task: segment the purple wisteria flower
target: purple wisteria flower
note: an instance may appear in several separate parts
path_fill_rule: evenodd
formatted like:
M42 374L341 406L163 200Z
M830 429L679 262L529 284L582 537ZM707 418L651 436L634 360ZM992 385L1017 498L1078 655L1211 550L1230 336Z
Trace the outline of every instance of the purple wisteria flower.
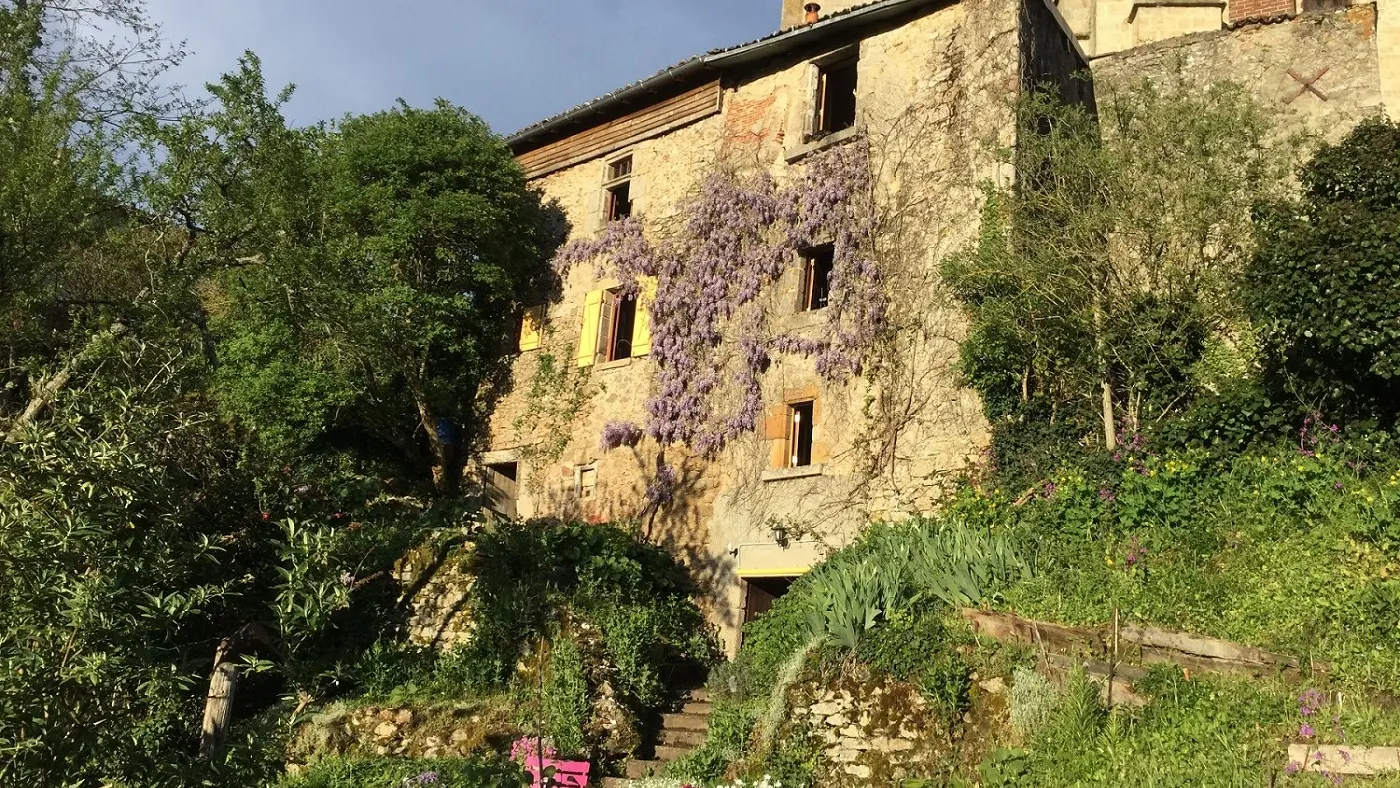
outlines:
M600 446L603 451L608 451L623 446L634 446L641 441L644 434L641 427L631 422L613 420L606 423L601 434Z

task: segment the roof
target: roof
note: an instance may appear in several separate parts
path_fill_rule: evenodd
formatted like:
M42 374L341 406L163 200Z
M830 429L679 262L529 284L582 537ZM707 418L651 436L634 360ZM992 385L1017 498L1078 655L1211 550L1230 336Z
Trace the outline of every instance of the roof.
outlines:
M548 134L569 125L614 111L631 100L644 97L684 83L698 75L744 65L785 53L801 46L812 45L865 25L888 19L913 10L949 0L876 0L828 15L816 23L802 25L745 43L697 55L643 79L522 129L508 136L506 141L514 150L529 145Z

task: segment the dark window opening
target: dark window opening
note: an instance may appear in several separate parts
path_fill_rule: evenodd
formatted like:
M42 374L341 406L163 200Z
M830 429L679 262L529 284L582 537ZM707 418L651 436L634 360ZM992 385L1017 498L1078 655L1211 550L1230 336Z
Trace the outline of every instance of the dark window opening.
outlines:
M788 592L797 577L768 577L766 578L751 578L746 580L746 589L744 613L744 624L752 621L770 611L776 601Z
M828 306L830 294L830 278L834 262L834 248L830 243L804 251L803 256L805 262L803 276L803 285L800 308L805 311L821 309Z
M789 411L791 422L789 445L789 467L804 467L812 464L812 449L814 430L813 418L814 410L814 403L810 401L789 405Z
M632 203L630 195L630 181L625 181L607 189L607 221L613 221L629 217L632 211Z
M626 296L617 291L609 291L604 306L604 319L600 324L600 347L605 356L604 361L613 361L632 357L633 338L636 321L637 299L632 296Z
M856 121L857 60L852 59L819 68L817 107L817 115L815 127L816 136L823 136L853 127Z

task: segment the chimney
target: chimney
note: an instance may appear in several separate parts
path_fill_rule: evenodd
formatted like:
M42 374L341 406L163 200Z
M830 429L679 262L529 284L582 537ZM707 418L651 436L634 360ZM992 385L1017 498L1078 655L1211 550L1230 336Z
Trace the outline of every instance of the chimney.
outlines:
M820 18L820 12L821 6L817 3L811 2L804 5L805 19L805 24L812 24L818 22Z

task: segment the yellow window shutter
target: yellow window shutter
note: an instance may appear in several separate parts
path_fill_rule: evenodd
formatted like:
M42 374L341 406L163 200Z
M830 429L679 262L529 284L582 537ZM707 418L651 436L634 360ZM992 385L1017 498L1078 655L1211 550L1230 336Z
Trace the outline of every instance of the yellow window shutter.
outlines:
M655 299L657 288L657 277L638 277L640 290L637 306L634 326L632 346L632 356L649 355L651 342L651 306Z
M598 345L598 332L602 309L604 290L591 290L587 295L584 309L582 329L577 360L578 366L583 367L591 366L594 362Z
M526 309L523 316L519 345L519 351L527 351L539 349L541 345L541 336L544 319L545 307L541 305Z

